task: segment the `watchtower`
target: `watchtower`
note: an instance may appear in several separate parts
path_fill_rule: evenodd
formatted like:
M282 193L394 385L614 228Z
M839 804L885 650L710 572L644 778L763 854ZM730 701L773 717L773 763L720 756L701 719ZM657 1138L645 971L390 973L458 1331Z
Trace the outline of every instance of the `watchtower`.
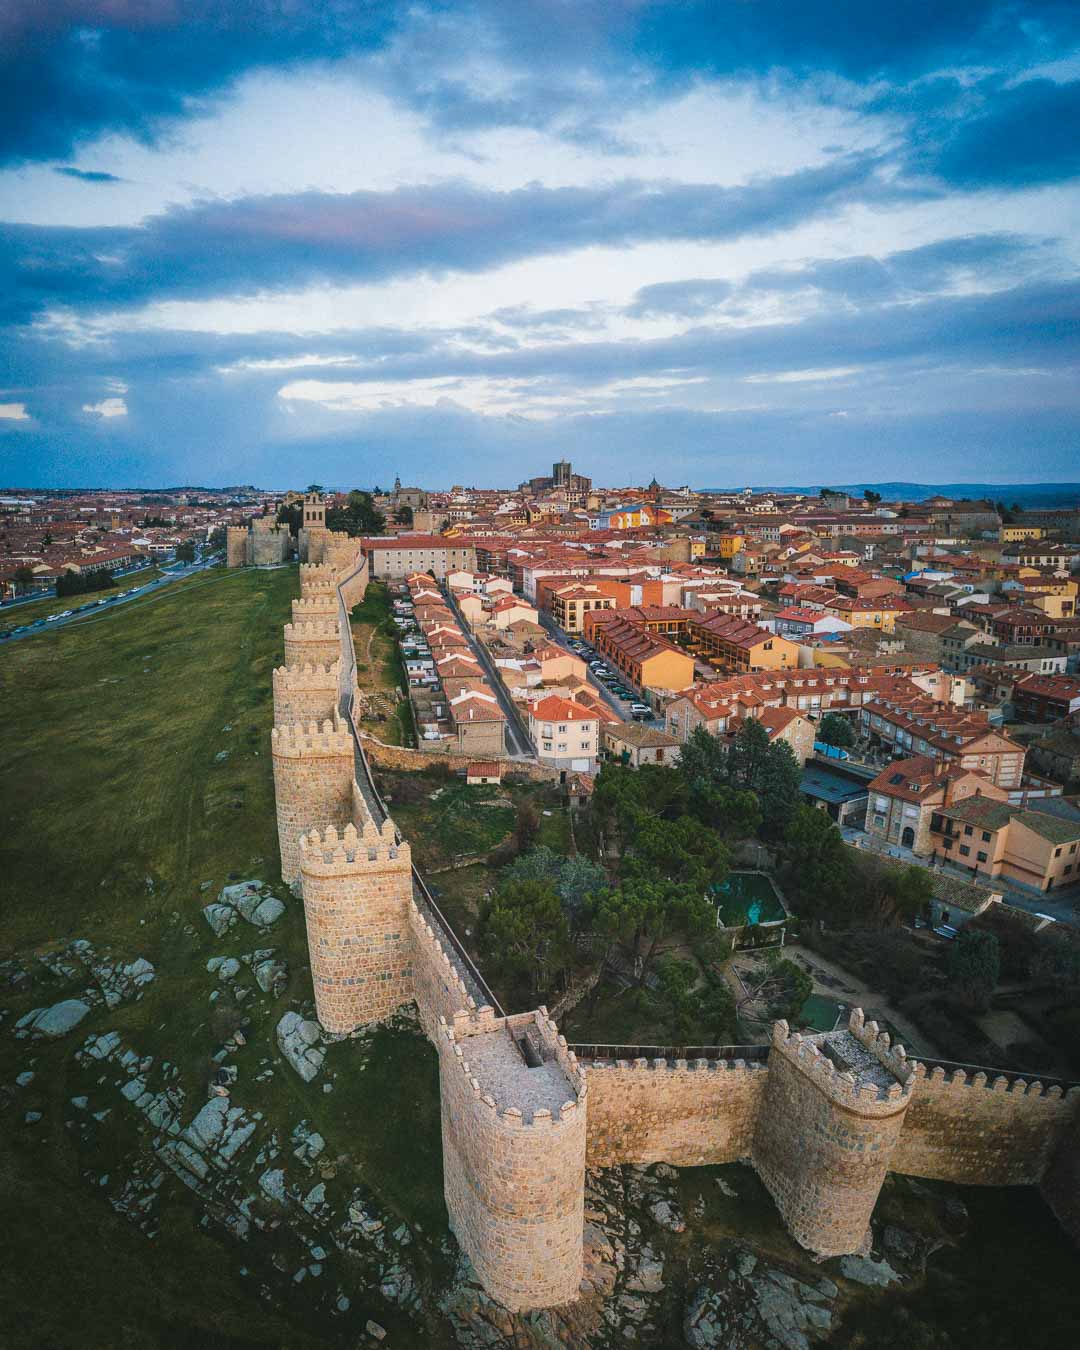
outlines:
M303 528L308 529L326 529L326 504L320 493L310 492L304 494L303 507Z
M329 1032L348 1033L365 1023L387 1017L413 997L413 943L409 912L412 896L411 854L408 843L399 842L392 822L388 819L380 830L368 815L359 831L350 821L340 833L333 825L303 835L299 842L300 875L318 1020Z
M872 1022L864 1026L861 1010L853 1011L848 1029L818 1036L790 1033L786 1021L774 1023L767 1084L753 1144L752 1159L791 1233L802 1246L823 1257L862 1250L868 1238L870 1218L902 1128L916 1076L901 1047L891 1048L889 1037Z

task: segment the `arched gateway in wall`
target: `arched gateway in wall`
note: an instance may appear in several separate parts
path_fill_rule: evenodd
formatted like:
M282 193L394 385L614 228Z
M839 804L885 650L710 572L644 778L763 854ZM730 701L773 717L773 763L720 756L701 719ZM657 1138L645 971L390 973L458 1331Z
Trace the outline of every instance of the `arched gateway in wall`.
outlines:
M301 599L286 630L287 663L274 673L273 761L282 875L303 899L317 1014L327 1031L348 1032L413 1000L439 1058L445 1196L452 1228L490 1295L512 1311L560 1305L578 1297L581 1276L585 1167L664 1161L681 1167L744 1160L760 1173L789 1229L801 1244L822 1256L853 1252L863 1245L878 1192L888 1170L970 1183L1038 1185L1063 1223L1080 1238L1080 1087L911 1060L856 1009L845 1029L822 1035L799 1035L777 1022L769 1046L719 1048L692 1058L601 1058L600 1047L570 1047L544 1009L505 1016L413 868L410 853L374 787L352 717L357 673L347 612L367 587L367 563L331 535L321 553L335 561L300 565Z

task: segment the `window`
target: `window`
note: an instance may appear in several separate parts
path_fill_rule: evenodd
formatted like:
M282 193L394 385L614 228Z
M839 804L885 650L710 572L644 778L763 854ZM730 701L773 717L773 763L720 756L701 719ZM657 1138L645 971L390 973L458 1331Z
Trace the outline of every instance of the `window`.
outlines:
M1061 847L1057 847L1059 848L1055 849L1054 856L1056 858L1061 856L1062 851Z
M1072 872L1074 864L1066 864L1063 870L1064 874L1068 874Z
M991 834L987 831L983 831L981 837L983 842L989 842L991 838Z
M973 834L973 830L971 826L965 826L964 831L965 836L970 836Z
M962 845L959 850L960 854L965 857L970 855L970 848Z
M987 854L981 851L977 853L977 861L981 863L987 862Z

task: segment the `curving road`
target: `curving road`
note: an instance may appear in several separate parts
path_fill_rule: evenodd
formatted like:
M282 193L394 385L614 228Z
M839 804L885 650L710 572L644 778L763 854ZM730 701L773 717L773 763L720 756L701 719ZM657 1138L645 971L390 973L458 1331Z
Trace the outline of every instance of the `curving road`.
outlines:
M72 612L60 616L39 619L23 627L23 631L18 631L17 604L11 607L11 618L15 623L16 630L0 643L0 649L15 642L75 624L84 623L92 619L102 618L134 600L145 598L178 580L192 575L213 566L221 560L219 554L189 564L177 566L164 575L142 585L138 585L138 574L141 569L123 574L135 582L135 586L122 593L98 599L73 596ZM0 613L0 626L4 625L8 611L6 606Z

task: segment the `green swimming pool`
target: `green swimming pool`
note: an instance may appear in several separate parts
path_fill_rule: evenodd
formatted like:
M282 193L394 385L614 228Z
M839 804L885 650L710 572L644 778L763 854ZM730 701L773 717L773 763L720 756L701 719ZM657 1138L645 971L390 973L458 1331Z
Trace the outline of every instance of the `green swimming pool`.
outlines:
M833 1030L840 1015L841 1005L835 1000L821 995L811 994L804 1003L800 1012L799 1024L818 1032L827 1032Z
M720 886L712 888L718 909L720 927L741 927L780 921L787 917L787 912L771 879L762 872L732 872Z

